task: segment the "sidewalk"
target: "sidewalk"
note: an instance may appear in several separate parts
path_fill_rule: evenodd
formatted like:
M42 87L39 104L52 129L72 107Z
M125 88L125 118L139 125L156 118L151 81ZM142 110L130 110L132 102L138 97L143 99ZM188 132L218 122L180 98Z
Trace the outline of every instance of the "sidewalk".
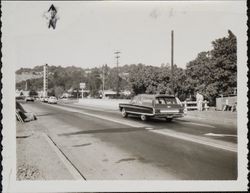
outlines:
M184 119L195 120L205 120L210 122L214 122L222 124L232 124L237 125L237 112L224 111L220 111L210 110L208 111L188 111L186 117L185 115ZM129 103L130 100L122 99L79 99L79 101L74 104L76 104L88 107L95 107L110 110L118 110L119 103Z
M128 103L131 101L127 99L79 99L78 102L74 103L77 104L82 105L90 107L97 107L106 109L111 110L119 110L119 103Z
M69 180L73 179L71 175L61 161L58 156L55 152L51 147L46 139L44 134L44 130L41 126L38 121L34 121L30 122L23 123L17 122L16 127L16 131L17 161L16 165L17 169L17 173L16 176L17 180Z
M186 117L188 119L195 119L206 120L210 122L225 124L232 124L237 125L237 112L224 111L220 111L210 110L208 111L188 111Z

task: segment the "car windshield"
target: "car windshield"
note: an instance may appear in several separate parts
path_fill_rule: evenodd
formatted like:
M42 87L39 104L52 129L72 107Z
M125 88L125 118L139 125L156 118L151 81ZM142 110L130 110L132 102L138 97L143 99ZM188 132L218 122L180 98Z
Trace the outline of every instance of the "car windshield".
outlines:
M177 102L175 98L173 97L157 97L155 100L155 104L177 104Z

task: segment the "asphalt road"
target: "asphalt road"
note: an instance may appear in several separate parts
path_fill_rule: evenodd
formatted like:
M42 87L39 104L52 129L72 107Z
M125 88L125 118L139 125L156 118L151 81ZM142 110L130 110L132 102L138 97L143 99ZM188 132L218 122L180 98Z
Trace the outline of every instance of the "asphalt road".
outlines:
M39 124L43 125L44 130L51 138L57 146L84 177L86 180L142 180L146 179L155 180L233 180L237 179L237 128L231 125L213 124L204 121L180 119L169 123L159 119L150 120L146 122L142 122L139 118L132 116L126 119L122 118L119 112L102 109L93 109L81 107L71 104L62 104L52 105L36 102L24 104L25 109L33 112L37 115Z

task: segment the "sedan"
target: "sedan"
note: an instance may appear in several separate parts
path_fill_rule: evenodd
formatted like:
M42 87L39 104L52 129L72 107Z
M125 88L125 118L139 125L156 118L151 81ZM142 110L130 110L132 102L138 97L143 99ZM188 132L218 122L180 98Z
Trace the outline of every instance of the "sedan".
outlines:
M33 98L35 97L28 96L26 97L25 98L25 102L32 101L33 103L35 99Z
M51 96L50 98L49 96L48 103L51 104L57 104L57 98L53 96Z

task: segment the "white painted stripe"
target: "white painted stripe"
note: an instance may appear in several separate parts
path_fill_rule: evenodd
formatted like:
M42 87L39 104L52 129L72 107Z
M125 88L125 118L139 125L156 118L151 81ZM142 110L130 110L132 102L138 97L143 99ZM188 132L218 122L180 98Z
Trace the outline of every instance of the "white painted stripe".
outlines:
M71 107L75 107L80 108L82 107L83 110L86 109L98 111L105 112L112 112L119 113L119 109L117 107L117 110L111 109L107 109L99 107L89 106L85 106L84 104L84 106L80 104L76 105L78 104L68 104L60 103L60 104Z
M86 180L86 179L82 177L82 176L66 158L63 154L54 143L44 132L43 134L44 138L45 138L50 146L55 152L58 156L62 162L71 174L75 180Z
M235 144L227 142L210 139L208 139L204 137L198 137L193 135L187 134L182 133L173 131L169 129L164 129L164 131L162 130L151 129L151 125L137 123L125 120L123 121L116 119L108 117L102 115L98 115L85 112L82 110L77 110L69 107L53 106L54 107L73 112L77 112L86 115L113 122L133 127L146 127L149 132L152 132L160 134L167 136L173 137L184 140L200 144L205 145L211 146L212 147L221 149L234 152L237 152L237 147Z
M205 133L207 134L203 134L209 136L222 137L228 137L226 136L231 137L237 137L237 135L229 134L221 134L209 133Z
M221 142L217 140L210 140L206 138L203 138L199 137L199 138L186 134L182 133L172 132L169 130L166 132L167 131L157 130L149 130L149 132L152 132L176 138L192 142L204 145L210 146L212 147L221 149L234 152L237 152L237 147L235 144L227 142Z
M92 113L88 113L83 110L80 110L69 107L55 106L53 106L53 107L65 110L72 112L75 112L80 113L85 115L94 117L116 123L125 125L133 127L145 127L149 125L143 124L142 124L135 122L129 121L125 119L122 121L119 119L111 118L106 116L93 114Z
M181 122L181 124L190 124L204 127L216 128L216 127L208 124L204 124L191 122Z

